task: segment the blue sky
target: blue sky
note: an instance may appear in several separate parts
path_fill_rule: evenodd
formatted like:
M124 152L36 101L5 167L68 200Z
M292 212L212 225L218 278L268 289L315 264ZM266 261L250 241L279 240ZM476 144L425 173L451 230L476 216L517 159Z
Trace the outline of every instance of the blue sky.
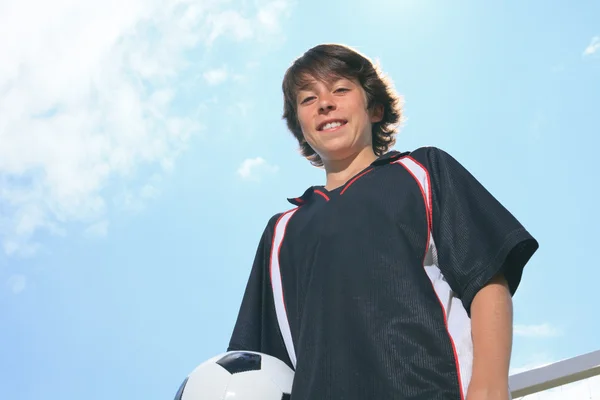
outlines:
M226 348L259 237L269 217L290 207L285 198L299 195L310 185L323 183L323 171L313 168L297 154L296 144L282 121L281 79L290 62L311 46L325 42L345 43L376 59L405 99L405 122L395 148L401 151L432 144L453 154L538 238L541 248L528 265L515 300L515 342L512 365L515 371L600 349L597 289L600 273L594 253L600 219L594 200L599 194L595 157L600 129L600 4L596 2L476 2L392 1L330 2L279 0L189 0L53 2L11 0L0 6L0 25L5 33L0 41L0 272L0 398L18 400L99 399L170 399L189 370Z

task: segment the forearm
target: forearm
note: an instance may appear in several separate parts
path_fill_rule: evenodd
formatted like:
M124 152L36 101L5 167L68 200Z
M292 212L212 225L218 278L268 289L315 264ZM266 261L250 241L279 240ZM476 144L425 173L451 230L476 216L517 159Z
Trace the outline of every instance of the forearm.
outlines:
M486 386L494 386L503 387L508 384L508 377L510 360L512 348L512 322L513 318L512 301L508 287L503 277L496 277L475 296L471 308L472 335L474 351L473 370L473 381Z

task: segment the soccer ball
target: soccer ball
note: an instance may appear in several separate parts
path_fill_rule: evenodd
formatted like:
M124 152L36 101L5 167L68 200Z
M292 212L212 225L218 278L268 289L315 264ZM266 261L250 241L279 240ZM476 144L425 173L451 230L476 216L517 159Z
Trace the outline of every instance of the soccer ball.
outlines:
M257 352L245 351L230 351L214 357L201 364L188 375L179 388L174 400L286 400L290 400L294 373L283 361L269 355Z

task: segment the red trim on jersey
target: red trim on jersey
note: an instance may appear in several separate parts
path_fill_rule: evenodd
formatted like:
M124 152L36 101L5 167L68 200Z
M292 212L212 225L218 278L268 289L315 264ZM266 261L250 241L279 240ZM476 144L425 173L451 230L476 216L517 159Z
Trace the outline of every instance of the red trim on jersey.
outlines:
M326 199L328 201L330 200L328 196L323 192L319 190L315 190L314 192L320 195Z
M284 288L283 281L283 275L281 271L281 263L279 263L280 267L279 269L280 273L281 283L282 296L282 301L286 316L286 320L288 321L288 326L289 324L289 319L287 313L287 308L285 300ZM287 228L291 219L291 216L287 223L286 223L282 233L281 241L280 242L279 247L277 250L277 256L279 260L280 258L280 251L284 241ZM295 209L289 211L285 214L287 214L295 210ZM291 329L290 331L290 336L291 334Z
M401 159L393 163L399 164L405 168L415 180L419 187L422 194L426 210L428 225L428 233L425 254L423 258L423 268L425 265L425 259L430 243L430 239L432 236L432 202L431 181L429 172L423 165L412 158L413 157L407 156L413 161L421 168L422 168L425 174L429 191L429 199L427 196L424 189L421 185L419 180L411 170L405 165L401 163ZM431 285L442 310L444 322L453 351L461 400L465 399L463 388L462 377L458 355L453 337L450 332L447 319L446 310L436 291L432 281L430 280Z
M429 204L427 196L417 176L406 166L400 160L393 163L400 165L413 177L417 184L419 188L425 203L426 218L428 229L428 234L425 252L426 255L429 247L432 227L432 223ZM427 170L424 169L427 176L427 180L429 180L429 176Z
M280 222L283 217L292 212L296 211L300 207L296 207L283 213L279 217L276 222L274 226L273 234L269 258L269 273L271 281L271 290L273 290L273 267L272 269L273 261L273 248L275 243L276 233L276 229ZM282 299L283 309L284 307L286 321L288 321L289 326L289 317L288 319L284 292L283 279L281 271L281 264L280 266L280 275L279 279L281 283ZM283 243L289 221L289 219L284 228L279 246L277 250L277 256L279 259L281 247Z
M411 156L407 156L407 158L411 159L414 163L421 167L425 172L427 176L427 181L429 194L429 198L427 199L428 207L429 219L430 217L431 224L433 223L432 218L433 217L432 212L433 208L432 203L432 192L431 181L430 177L429 172L423 165Z
M357 180L369 172L370 172L374 169L372 168L369 169L363 172L349 181L341 192L340 195L341 195Z

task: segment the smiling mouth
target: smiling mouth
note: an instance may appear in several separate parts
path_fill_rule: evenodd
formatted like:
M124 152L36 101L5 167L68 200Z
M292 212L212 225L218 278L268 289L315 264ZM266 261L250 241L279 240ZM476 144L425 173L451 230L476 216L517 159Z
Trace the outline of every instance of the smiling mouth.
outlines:
M348 122L345 120L333 120L335 121L330 121L320 124L317 128L318 131L331 131L345 125Z

